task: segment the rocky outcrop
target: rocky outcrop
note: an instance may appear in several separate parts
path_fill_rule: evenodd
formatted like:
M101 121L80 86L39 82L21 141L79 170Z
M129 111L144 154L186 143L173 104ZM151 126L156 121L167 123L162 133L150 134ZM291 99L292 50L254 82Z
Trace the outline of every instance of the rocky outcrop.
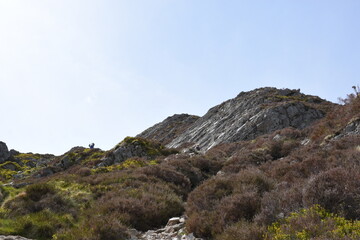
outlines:
M195 121L200 118L197 116L185 114L176 114L167 118L163 121L149 128L141 133L137 137L149 139L157 141L164 145L168 144L194 124Z
M167 225L163 228L155 230L150 230L144 233L139 232L133 229L129 231L130 239L128 240L202 240L202 239L194 237L195 236L191 233L187 233L185 229L185 218L183 217L176 217L169 219Z
M340 131L338 132L334 138L335 139L337 139L348 136L360 135L360 117L356 117L356 118L351 119L347 125Z
M186 143L191 143L204 152L216 145L222 143L253 139L260 135L267 134L280 129L288 127L293 127L301 130L317 120L325 116L326 110L333 104L315 96L304 95L298 90L267 88L260 88L252 91L240 93L237 97L212 108L202 117L195 122L184 132L167 145L167 147L179 147Z
M6 144L5 143L0 141L0 163L2 163L6 161L8 161L6 160L10 157L10 153L8 149Z

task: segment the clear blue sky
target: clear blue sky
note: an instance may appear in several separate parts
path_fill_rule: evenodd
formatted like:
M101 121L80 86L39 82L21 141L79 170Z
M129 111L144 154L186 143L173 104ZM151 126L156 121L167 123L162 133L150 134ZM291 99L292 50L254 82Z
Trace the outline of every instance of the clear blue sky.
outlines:
M235 96L240 92L266 86L282 88L300 88L302 92L318 96L334 102L352 91L351 86L359 84L360 76L360 0L354 0L203 0L24 0L0 0L0 141L6 142L8 147L24 152L33 152L61 154L75 146L85 146L94 141L96 146L106 150L111 148L126 136L133 136L167 117L176 113L205 114L209 108Z

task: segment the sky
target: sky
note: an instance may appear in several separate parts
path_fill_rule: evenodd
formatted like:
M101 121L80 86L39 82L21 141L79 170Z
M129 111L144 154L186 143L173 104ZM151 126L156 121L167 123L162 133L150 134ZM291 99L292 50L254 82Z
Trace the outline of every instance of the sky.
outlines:
M360 0L152 0L0 0L0 140L6 143L8 148L24 152L62 154L75 146L86 146L93 141L96 147L106 150L110 149L127 136L135 136L147 128L174 114L185 113L203 116L208 109L245 91L268 86L280 88L300 89L304 93L318 96L334 102L352 92L352 86L360 84Z

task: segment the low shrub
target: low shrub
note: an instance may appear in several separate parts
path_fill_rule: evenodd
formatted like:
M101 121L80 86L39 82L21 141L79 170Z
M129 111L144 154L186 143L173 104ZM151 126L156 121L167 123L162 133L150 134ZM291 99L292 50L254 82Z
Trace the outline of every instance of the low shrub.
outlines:
M181 197L175 194L173 190L166 184L159 182L155 182L151 183L138 183L137 186L129 186L126 188L113 189L107 192L94 203L98 206L98 214L107 216L107 215L116 213L124 224L135 228L139 230L148 230L165 225L169 218L181 215L184 209Z
M75 216L77 211L73 203L70 199L65 199L62 195L58 194L54 186L47 183L36 183L38 184L29 185L25 190L25 192L23 192L6 202L3 206L6 210L6 214L10 217L16 217L24 215L38 212L42 211L46 209L59 214L66 213L70 213Z
M82 176L82 177L91 175L91 169L87 167L82 167L80 168L76 171L76 173L77 175Z
M30 238L34 239L45 240L51 239L54 234L62 229L68 228L74 225L74 221L71 215L67 214L63 215L59 215L52 212L48 210L44 210L39 212L29 214L11 219L5 220L0 218L0 224L2 225L0 228L0 234L6 234L19 235Z
M238 221L239 219L243 219L249 221L251 221L260 208L260 200L259 195L255 192L247 192L239 194L233 194L229 196L222 199L220 205L217 210L219 218L218 221L222 222L225 227L228 223L232 223Z
M293 213L288 217L275 223L268 227L268 229L264 237L265 240L287 240L292 239L296 240L325 239L360 239L360 221L351 221L335 215L326 211L318 205L315 206L302 210L297 213Z
M247 221L242 220L226 228L222 233L215 236L215 240L262 240L264 232L265 232L264 227L258 225L254 223L251 223Z
M213 176L214 175L222 168L223 164L221 157L220 159L219 159L201 156L194 156L196 157L191 157L189 160L191 165L198 169L207 177Z
M76 227L69 229L60 231L52 237L55 240L104 240L102 239L111 240L123 240L128 239L127 229L119 220L115 214L109 214L111 215L103 216L96 215L92 216L87 216L86 220L81 221Z
M207 174L203 173L200 169L192 165L190 159L188 158L181 158L179 159L174 159L168 160L164 163L160 164L171 168L175 171L181 174L187 178L190 181L191 189L195 188L198 185L204 180L207 178Z
M26 197L33 201L38 201L42 198L47 194L54 194L55 192L55 187L47 183L37 183L28 186L25 191Z
M207 238L213 238L214 236L223 232L226 227L237 222L242 219L248 221L252 221L256 214L260 211L261 199L264 193L271 190L274 187L272 181L266 177L263 173L255 169L247 169L235 174L229 174L225 176L216 176L206 181L189 194L187 202L186 212L189 218L186 224L187 228L190 232L194 232L197 236Z
M304 192L303 201L308 206L315 204L319 204L327 210L331 212L336 213L349 219L360 219L360 168L353 169L335 168L319 174L310 180Z
M296 211L303 208L302 192L305 184L299 181L295 184L284 182L277 184L275 188L271 191L265 193L261 200L261 208L260 212L256 215L254 220L257 224L262 225L267 225L271 224L276 221L283 218L292 212Z
M256 167L268 161L270 161L274 158L270 155L268 148L267 147L265 148L258 148L251 150L245 149L241 151L238 152L227 161L222 169L222 171L232 173L236 173L244 169L251 167Z
M138 171L148 176L150 176L155 177L163 181L168 183L172 183L180 187L181 187L183 194L187 194L191 189L191 183L189 179L183 174L175 169L173 166L162 164L163 165L149 166L141 169Z

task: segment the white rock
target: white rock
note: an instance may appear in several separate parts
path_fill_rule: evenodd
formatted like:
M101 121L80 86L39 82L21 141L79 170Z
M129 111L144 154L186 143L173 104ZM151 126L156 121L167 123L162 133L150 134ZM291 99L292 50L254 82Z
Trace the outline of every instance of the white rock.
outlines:
M180 217L174 217L170 219L169 218L167 225L168 226L172 226L177 224L180 223Z

